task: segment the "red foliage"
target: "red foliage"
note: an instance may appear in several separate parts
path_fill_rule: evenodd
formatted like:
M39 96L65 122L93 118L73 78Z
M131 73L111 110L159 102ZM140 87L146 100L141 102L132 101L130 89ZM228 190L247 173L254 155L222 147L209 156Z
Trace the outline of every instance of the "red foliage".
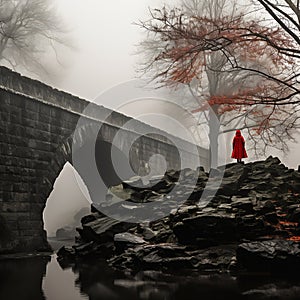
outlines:
M159 70L153 78L168 86L176 86L182 84L189 84L196 79L200 84L206 84L203 74L207 74L207 70L219 75L230 74L234 77L239 71L245 76L238 85L228 79L228 86L232 85L232 89L224 91L220 89L215 93L207 92L206 97L202 96L203 101L199 101L200 105L191 112L196 114L208 110L211 106L219 117L224 114L245 114L251 122L251 131L252 137L256 136L268 143L271 139L272 133L267 131L275 124L281 126L287 115L286 106L294 92L293 86L297 80L292 70L295 65L294 58L286 53L286 49L292 49L296 47L295 42L286 31L277 25L268 24L247 18L243 14L218 17L214 18L205 16L185 14L183 10L162 8L151 11L152 19L140 24L148 33L152 33L155 44L149 47L150 51L156 51L156 55L151 57L145 68L153 70L154 63ZM225 60L221 68L211 69L213 64L209 64L213 58L213 53L220 53ZM279 132L277 137L280 141L282 137ZM257 104L261 105L259 109L254 109Z

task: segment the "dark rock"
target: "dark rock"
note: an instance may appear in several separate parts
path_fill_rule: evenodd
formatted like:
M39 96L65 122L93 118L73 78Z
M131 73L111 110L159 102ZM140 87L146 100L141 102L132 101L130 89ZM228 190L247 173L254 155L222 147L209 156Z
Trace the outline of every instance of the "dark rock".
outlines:
M100 215L99 214L98 212L93 212L95 213L92 213L83 217L82 216L81 223L82 224L86 224L94 221L98 219Z
M74 221L75 227L79 226L81 223L82 218L86 216L91 213L91 208L87 207L84 207L82 208L76 213L74 217Z
M290 210L289 215L288 213L287 220L288 220L292 222L299 222L300 224L300 205L297 204L295 208L292 210Z
M197 205L182 205L177 209L171 212L170 219L173 223L179 221L180 221L184 218L187 218L193 215L197 212L199 211L199 209Z
M276 299L291 300L295 300L299 299L300 290L300 286L293 286L289 287L273 284L268 284L259 288L248 290L250 291L243 292L243 297L248 300L271 300Z
M217 169L211 168L209 172L209 177L216 177L221 176L221 171Z
M75 237L76 233L76 232L75 228L71 227L65 227L63 228L57 229L56 234L56 238L61 239L73 239Z
M144 239L140 237L130 233L126 232L122 233L119 233L114 236L114 243L118 252L122 252L129 248L130 247L134 247L134 246L143 244L147 243Z
M236 239L237 227L236 220L234 215L230 215L220 212L216 213L202 214L187 218L183 218L180 222L175 223L172 228L179 242L183 244L197 244L202 247L205 246L214 245L225 242L230 242Z
M293 173L292 171L291 175L294 179L298 179L299 180L300 179L300 175L299 171L293 170Z
M201 197L203 192L203 188L198 188L191 193L192 194L188 193L187 201L188 199L190 204L195 204L199 201Z
M175 242L176 240L176 238L171 228L170 227L170 223L169 218L165 218L150 222L150 224L149 226L152 231L155 232L155 237L152 238L154 239L151 239L151 242L156 243L166 243Z
M238 194L238 191L243 181L247 176L250 170L249 167L242 164L236 164L229 167L231 168L225 169L224 176L224 177L217 193L217 195L223 195L230 196L236 194Z
M271 200L277 197L277 193L274 193L270 191L271 192L267 191L267 192L265 191L261 192L253 191L253 195L255 195L256 200L262 202L264 201Z
M89 256L95 254L95 249L96 249L98 245L93 241L86 243L77 245L73 247L75 251L75 253L79 256Z
M98 214L102 216L104 216L104 215L101 211L101 209L98 204L94 203L91 205L91 214L97 213Z
M245 183L247 184L242 184L242 186L240 187L238 192L240 196L244 197L249 195L251 192L255 190L256 186L256 184L252 183Z
M264 220L272 224L277 224L279 220L278 221L278 217L276 213L277 212L271 212L264 214Z
M153 245L139 246L128 250L124 253L117 257L115 257L109 260L110 265L119 269L132 269L136 271L141 270L160 270L165 269L172 270L176 269L180 270L187 269L193 269L211 271L215 272L216 270L226 272L232 262L235 255L234 247L213 247L203 250L193 250L183 246L179 246L172 244L157 244Z
M130 201L136 203L142 203L149 202L149 198L157 196L158 195L154 192L150 190L146 189L147 190L142 190L134 192L132 192L129 199L125 199L128 201Z
M250 175L247 179L251 181L270 181L272 177L272 176L268 171L267 173L263 171L256 171L258 172L253 172L251 177Z
M227 213L232 213L232 207L231 205L227 203L228 204L224 203L226 204L221 204L218 206L218 210L223 211L225 211Z
M194 180L198 178L199 173L195 170L188 168L186 168L180 171L180 175L184 181L189 182L190 180Z
M180 176L180 171L170 170L166 172L165 175L167 179L171 182L177 182Z
M150 181L151 185L151 190L157 192L159 191L161 193L167 193L173 189L175 185L174 183L170 182L165 178L162 179L156 183L155 181L153 182Z
M290 273L294 272L298 273L300 266L300 249L299 244L291 241L283 240L271 240L267 241L246 243L240 244L237 249L237 261L245 268L252 271L264 271L280 273Z
M221 204L228 203L226 204L231 203L231 198L230 196L222 195L218 195L217 198L220 199L220 202Z
M270 190L270 183L267 181L259 181L256 185L254 189L254 190L262 192L264 192L268 190Z
M240 183L238 179L238 176L234 176L232 177L224 178L222 181L221 185L217 193L217 195L223 195L230 196L236 194L238 191Z
M249 197L245 198L241 198L234 196L230 199L232 200L231 206L232 208L236 208L239 212L239 213L243 212L246 214L254 213L253 212L253 205L251 200Z
M150 227L144 224L138 224L137 227L137 232L142 235L143 238L147 241L154 239L157 235L157 232L153 231Z
M271 213L276 211L276 208L273 202L269 200L267 201L261 202L263 201L258 201L257 206L256 205L255 210L259 212L260 215L264 214Z
M274 229L272 226L264 224L263 219L258 217L254 215L244 215L236 218L237 225L238 239L236 240L253 240L261 236L269 235L269 234L273 233Z
M68 247L64 246L62 247L58 250L57 255L60 258L64 258L64 259L68 258L72 258L72 260L75 256L75 249L74 251L73 247Z
M197 167L197 172L200 173L205 173L205 171L203 167L204 166L201 166Z
M115 252L115 247L112 241L101 243L96 242L98 241L92 241L84 243L81 240L81 242L71 247L62 246L57 253L58 261L63 264L67 265L69 261L74 261L78 258L109 258L113 256Z
M128 180L122 182L122 185L124 189L140 190L144 188L145 187L143 182L141 178L142 177L137 176L137 177L132 178Z
M134 178L110 189L111 197L107 203L112 211L118 213L121 206L128 210L128 216L133 217L142 206L146 206L149 201L159 204L154 209L157 220L149 222L145 217L145 222L141 224L119 222L100 213L100 209L82 219L82 228L77 230L80 234L79 245L74 246L66 255L78 257L95 256L109 258L112 266L126 270L144 270L185 269L223 271L236 271L242 268L272 271L278 268L287 268L293 263L298 264L297 248L292 241L300 240L299 209L300 200L297 191L300 180L300 173L287 169L278 158L270 157L266 160L245 164L231 164L212 169L209 175L200 168L196 171L189 169L178 171L168 171L162 176L157 176L149 180L148 184L144 185L140 177ZM236 245L240 242L238 260L235 256ZM114 202L113 193L125 201ZM279 237L290 241L273 241ZM164 213L167 209L171 212L167 217ZM169 195L169 192L176 186L174 193Z
M187 249L183 246L178 246L171 244L156 244L154 245L139 246L134 248L129 249L124 253L109 260L109 263L113 266L118 266L118 268L131 269L137 270L146 269L159 269L162 267L164 260L167 260L171 258L178 257L184 255L184 250Z
M300 181L297 181L293 180L287 183L289 189L290 188L293 192L297 193L300 193Z
M281 162L279 158L277 157L270 156L266 159L265 163L265 167L267 168L273 165L279 165Z
M82 229L78 228L77 229L82 239L87 242L92 241L97 241L100 243L102 242L113 241L113 237L116 233L125 232L136 224L123 222L108 217L102 216L91 222L82 224Z

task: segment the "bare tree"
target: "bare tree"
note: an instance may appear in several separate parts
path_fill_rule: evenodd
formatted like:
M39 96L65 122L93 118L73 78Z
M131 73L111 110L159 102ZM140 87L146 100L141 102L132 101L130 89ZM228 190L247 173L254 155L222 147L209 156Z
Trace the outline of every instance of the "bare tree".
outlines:
M16 70L20 67L24 67L31 72L47 72L40 60L41 54L50 47L56 56L56 45L68 45L66 34L63 28L63 24L50 0L0 0L0 63L4 64Z
M143 66L142 71L151 75L152 79L168 86L189 85L192 93L197 101L197 107L191 110L195 113L201 113L199 120L207 120L209 127L209 133L212 164L213 168L217 165L218 147L218 135L238 128L247 129L253 143L254 149L258 150L258 144L263 143L262 151L266 150L267 146L272 145L283 150L287 150L286 140L291 138L297 119L297 111L288 100L295 91L293 83L296 66L293 59L277 49L274 45L287 48L294 43L286 32L275 26L269 27L256 20L252 20L249 13L240 9L235 1L217 0L206 1L192 0L183 2L183 8L167 8L150 10L151 19L138 24L148 32L146 40L141 43L142 50L147 56L146 62ZM268 42L264 39L268 36Z
M286 31L295 42L300 46L300 0L253 0L254 4L259 3L268 13L281 27L282 29ZM300 56L300 48L290 49L292 48L286 48L285 51L291 55L295 55Z
M251 0L252 4L255 8L252 12L261 16L258 23L269 28L278 28L278 32L284 32L285 40L270 38L269 32L259 31L255 27L246 29L241 28L244 36L246 35L250 42L258 40L262 43L266 44L285 57L289 60L290 58L290 72L286 72L284 78L277 74L261 74L269 76L269 79L282 85L284 85L289 92L283 96L273 99L273 103L278 105L295 104L300 104L300 72L298 67L300 63L300 11L299 7L300 5L298 0ZM272 18L267 18L269 14Z

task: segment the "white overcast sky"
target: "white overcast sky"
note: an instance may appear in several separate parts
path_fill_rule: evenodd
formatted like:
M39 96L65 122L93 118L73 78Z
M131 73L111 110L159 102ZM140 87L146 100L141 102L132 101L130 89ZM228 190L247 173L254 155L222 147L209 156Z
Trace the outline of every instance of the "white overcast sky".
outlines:
M111 1L97 0L56 0L58 9L62 17L68 25L78 50L72 53L68 53L68 57L62 57L67 67L63 74L62 80L56 83L57 86L78 95L91 100L104 90L122 82L135 78L134 67L137 57L134 53L136 49L135 45L142 39L142 32L137 26L132 24L140 19L144 19L148 13L148 7L161 6L163 2L159 0L115 0Z

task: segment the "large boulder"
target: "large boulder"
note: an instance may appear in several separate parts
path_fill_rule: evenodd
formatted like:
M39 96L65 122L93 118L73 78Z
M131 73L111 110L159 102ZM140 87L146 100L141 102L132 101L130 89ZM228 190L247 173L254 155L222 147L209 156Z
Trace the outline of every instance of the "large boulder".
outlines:
M195 244L204 247L215 245L222 243L226 243L234 241L237 239L237 225L235 215L231 214L227 214L222 212L210 212L201 214L189 217L185 217L173 224L172 229L178 240L182 244Z
M113 241L114 235L118 233L125 232L130 228L134 227L136 225L132 223L123 222L114 219L107 216L100 216L95 220L82 224L82 228L77 228L81 238L84 242L96 241L100 243L109 241Z
M114 236L114 243L116 247L117 252L122 252L131 247L138 245L146 244L147 243L143 238L128 232L123 232L125 233L119 233L115 235Z
M237 260L239 264L248 270L253 271L265 271L279 273L290 273L294 272L299 273L300 265L300 247L298 243L292 241L282 240L270 240L266 241L256 241L248 243L243 243L238 246L237 251Z

